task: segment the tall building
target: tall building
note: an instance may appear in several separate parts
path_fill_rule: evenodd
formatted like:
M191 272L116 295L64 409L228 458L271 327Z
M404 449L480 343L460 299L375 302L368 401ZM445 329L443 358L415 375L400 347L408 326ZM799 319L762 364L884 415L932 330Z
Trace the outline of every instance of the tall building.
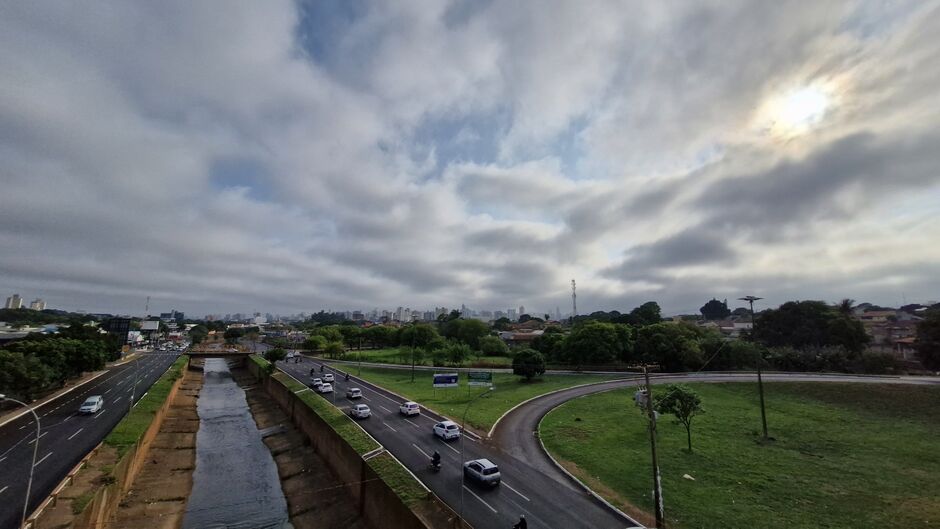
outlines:
M510 308L508 310L507 308L508 316L509 320L514 322L517 321L518 317L516 311L516 309Z
M520 316L524 314L526 314L525 307L522 305L520 305L518 309L519 313Z
M22 299L19 294L15 294L10 297L8 297L6 301L5 308L10 309L18 309L22 308Z
M29 308L32 310L41 311L46 309L46 303L41 299L37 298L30 303Z

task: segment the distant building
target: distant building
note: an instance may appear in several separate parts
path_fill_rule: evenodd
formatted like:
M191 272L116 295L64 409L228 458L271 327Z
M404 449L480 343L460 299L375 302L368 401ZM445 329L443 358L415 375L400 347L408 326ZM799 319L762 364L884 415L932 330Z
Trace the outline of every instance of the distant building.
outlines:
M130 329L131 318L111 318L103 323L101 326L107 333L117 337L121 340L121 343L126 343Z
M179 312L175 310L171 310L170 312L160 314L160 319L165 322L176 321L180 321L185 319L184 312Z
M8 297L6 301L5 308L10 309L18 309L22 308L22 304L23 302L21 297L19 294L15 294L10 297Z
M46 303L41 299L37 298L31 302L29 308L32 310L41 311L46 309Z

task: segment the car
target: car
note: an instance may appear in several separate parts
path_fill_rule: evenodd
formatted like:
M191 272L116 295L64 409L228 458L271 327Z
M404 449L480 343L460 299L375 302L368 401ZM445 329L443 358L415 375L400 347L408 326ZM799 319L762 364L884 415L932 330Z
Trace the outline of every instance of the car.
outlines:
M325 373L322 378L324 382L326 382L333 383L335 379L334 380L334 375L331 373Z
M360 388L349 388L346 392L346 397L349 399L355 399L360 398L362 397L362 393Z
M354 418L363 419L367 418L371 416L371 410L367 405L363 404L357 404L351 408L349 412L350 416Z
M400 405L399 409L401 414L406 416L419 415L420 413L420 406L416 403L412 401L407 401Z
M94 414L101 410L104 402L103 397L99 395L95 395L87 398L79 408L79 414Z
M321 379L322 378L312 377L310 379L310 386L317 388L323 384L323 383Z
M460 427L452 421L446 420L437 423L433 426L433 433L443 440L455 439L460 437Z
M295 358L295 353L292 351L288 352L287 352L285 356L285 360L290 360Z
M464 477L484 485L495 486L500 483L501 477L498 466L486 458L467 461L464 465Z
M328 393L332 393L333 389L332 384L328 383L323 383L316 388L316 389L319 393L323 394Z

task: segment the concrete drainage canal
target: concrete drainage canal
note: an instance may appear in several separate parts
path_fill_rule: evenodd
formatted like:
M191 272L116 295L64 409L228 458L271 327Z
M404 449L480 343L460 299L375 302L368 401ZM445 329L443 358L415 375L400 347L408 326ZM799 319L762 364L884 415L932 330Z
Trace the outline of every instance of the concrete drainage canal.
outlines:
M235 383L225 359L209 359L205 360L204 383L197 407L200 423L196 441L195 468L192 488L183 523L183 529L241 528L291 528L286 502L281 486L276 465L251 414L244 391Z

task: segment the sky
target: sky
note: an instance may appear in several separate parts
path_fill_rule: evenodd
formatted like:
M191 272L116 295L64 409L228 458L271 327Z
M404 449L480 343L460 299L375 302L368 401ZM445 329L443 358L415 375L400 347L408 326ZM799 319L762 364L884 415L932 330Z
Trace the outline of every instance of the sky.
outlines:
M524 305L538 311L570 310L570 280L577 279L579 312L630 309L650 299L668 313L694 313L708 300L757 295L767 307L795 299L854 300L890 305L940 299L940 7L933 1L806 2L802 1L448 1L366 2L357 0L96 2L41 1L0 3L0 294L45 299L51 308L143 315L148 295L152 314L174 308L188 314L445 307L500 309Z

